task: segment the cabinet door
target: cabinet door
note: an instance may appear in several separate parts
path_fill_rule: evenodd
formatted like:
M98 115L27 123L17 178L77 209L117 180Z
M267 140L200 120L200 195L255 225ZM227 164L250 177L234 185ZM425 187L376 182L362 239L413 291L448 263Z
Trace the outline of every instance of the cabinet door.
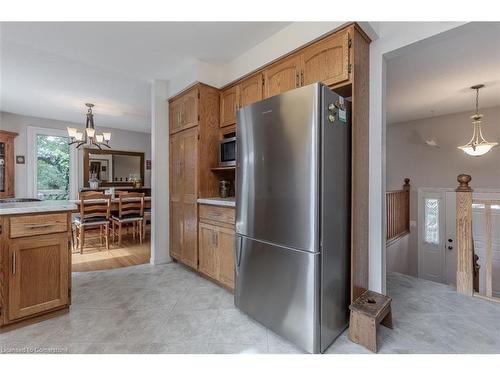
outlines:
M199 223L199 271L216 280L217 276L216 271L217 266L216 255L217 257L216 249L216 238L217 232L216 227L205 223Z
M0 198L12 197L15 195L14 192L14 137L5 135L0 131Z
M300 58L294 56L281 61L280 61L272 65L264 71L264 76L265 80L264 87L264 94L266 98L276 95L295 88L299 86L300 66Z
M347 31L340 34L336 34L328 38L305 49L301 55L301 63L302 67L301 78L301 86L310 84L314 82L322 82L326 85L330 86L349 79L349 35Z
M170 103L169 108L170 135L171 134L180 131L182 128L181 115L182 117L182 104L183 104L181 99L178 99Z
M181 161L182 156L181 149L182 133L178 133L170 136L170 164L169 162L170 175L169 179L170 183L170 253L173 258L180 259L181 255L183 226L182 203L182 184L183 180L182 176Z
M196 88L183 95L182 100L183 105L182 106L182 113L181 117L182 123L182 129L186 129L198 125L198 89Z
M69 257L68 234L61 234L30 237L12 240L9 247L9 321L63 306L68 305Z
M240 83L240 107L243 107L263 99L263 77L261 73L255 75L246 79Z
M227 228L220 227L219 226L217 236L218 269L218 280L222 283L230 288L234 289L235 265L235 231Z
M239 106L238 94L239 90L239 86L233 86L221 92L220 97L220 127L223 127L235 124L236 122L236 112Z
M181 162L182 196L183 228L181 261L194 268L197 268L198 239L197 235L198 231L197 219L198 215L197 210L198 186L198 128L192 128L181 133L182 137L181 150L182 158Z

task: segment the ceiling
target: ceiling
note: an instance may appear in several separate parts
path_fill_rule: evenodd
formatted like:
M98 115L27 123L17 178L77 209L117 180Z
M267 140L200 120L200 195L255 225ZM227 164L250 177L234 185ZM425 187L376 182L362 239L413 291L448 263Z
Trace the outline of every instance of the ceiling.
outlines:
M84 102L90 102L96 105L94 112L96 124L108 127L150 132L150 79L170 79L186 64L196 59L210 63L221 63L228 62L288 25L286 22L61 22L24 22L8 23L2 22L1 27L1 111L73 122L83 123L85 111Z
M500 23L470 23L447 32L403 48L390 56L387 62L387 122L391 124L448 114L475 110L475 93L469 87L480 82L487 86L480 91L480 107L484 108L496 106L500 106Z

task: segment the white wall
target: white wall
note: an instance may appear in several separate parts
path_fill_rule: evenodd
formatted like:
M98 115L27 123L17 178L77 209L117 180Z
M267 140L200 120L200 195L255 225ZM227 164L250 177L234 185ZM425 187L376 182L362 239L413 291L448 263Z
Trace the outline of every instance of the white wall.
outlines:
M80 128L84 127L84 117L82 117L82 123L78 124L48 119L26 116L4 112L0 112L0 129L19 133L15 140L15 155L23 155L27 156L27 127L32 126L36 127L60 129L66 129L67 125ZM145 153L145 159L151 159L151 135L148 133L135 132L123 130L115 129L100 128L97 122L98 131L105 130L112 132L112 138L110 142L111 147L116 150L135 151ZM15 194L19 197L26 197L28 190L27 172L28 164L15 164ZM83 187L83 150L78 150L78 188ZM145 186L150 186L151 182L151 171L145 170Z
M404 177L410 177L413 190L419 187L454 188L458 185L456 179L458 174L465 173L472 176L471 187L476 188L500 188L500 151L498 147L481 157L470 157L456 147L468 142L472 135L473 127L470 119L471 111L407 122L388 125L386 146L387 156L387 190L399 189L403 182ZM483 134L487 140L500 141L500 107L479 110L483 115ZM436 138L439 147L431 147L425 144L425 140Z
M392 272L396 272L417 277L417 274L411 274L411 268L410 261L411 257L409 253L410 251L410 235L406 235L391 243L386 249L387 271Z
M463 153L457 146L467 143L472 135L471 111L388 125L386 136L386 182L387 190L400 190L405 177L411 178L410 211L410 220L417 221L418 217L418 206L417 189L421 187L436 188L455 188L458 184L456 180L458 174L465 173L472 176L471 187L476 188L495 189L500 188L500 149L494 149L489 153L481 157L472 157ZM417 228L412 228L410 235L401 243L394 244L387 248L387 270L403 273L414 276L418 276L418 249ZM500 107L479 110L484 116L484 123L483 133L487 140L500 141ZM439 147L435 148L426 145L425 140L436 137Z
M151 105L152 153L153 157L152 162L152 211L151 253L150 263L154 264L161 264L171 261L169 253L169 146L168 105L167 99L168 95L168 82L161 80L154 80L151 84Z

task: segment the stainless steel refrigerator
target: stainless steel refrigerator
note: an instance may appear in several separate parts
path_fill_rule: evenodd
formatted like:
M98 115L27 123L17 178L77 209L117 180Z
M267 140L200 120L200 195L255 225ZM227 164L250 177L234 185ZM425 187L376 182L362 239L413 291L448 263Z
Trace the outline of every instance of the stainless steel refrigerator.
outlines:
M249 316L306 351L313 353L324 352L348 324L350 231L350 193L351 136L350 103L323 85L316 83L252 104L239 110L237 116L236 216L236 270L235 305Z

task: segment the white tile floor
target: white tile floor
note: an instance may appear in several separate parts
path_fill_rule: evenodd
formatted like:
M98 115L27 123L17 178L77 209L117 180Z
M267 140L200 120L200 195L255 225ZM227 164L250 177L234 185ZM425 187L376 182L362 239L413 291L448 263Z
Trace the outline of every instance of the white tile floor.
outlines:
M302 353L302 351L247 317L234 307L231 294L176 263L161 266L143 265L120 269L73 274L73 304L69 313L52 319L0 334L0 352L35 352L90 353ZM393 298L394 331L382 327L379 332L380 353L500 353L500 305L460 295L446 286L393 273L388 278L388 292ZM329 348L328 353L369 353L365 349L348 341L346 332Z

